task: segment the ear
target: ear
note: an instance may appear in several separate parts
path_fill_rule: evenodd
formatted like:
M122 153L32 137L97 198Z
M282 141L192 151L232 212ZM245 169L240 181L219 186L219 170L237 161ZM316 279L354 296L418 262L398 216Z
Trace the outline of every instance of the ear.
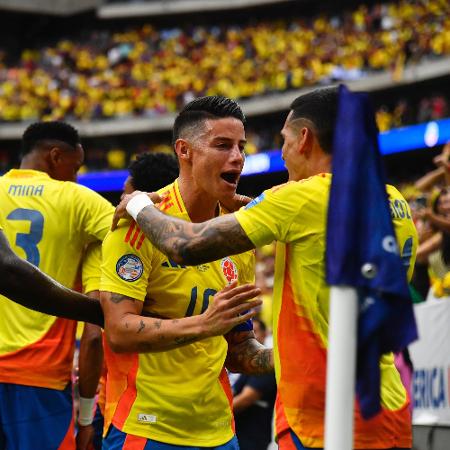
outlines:
M311 129L307 127L302 127L299 132L298 137L298 152L302 155L308 157L311 152L313 145L312 146L314 139L314 135Z
M53 167L57 166L60 162L62 157L62 152L60 148L56 147L52 147L48 153L48 156L49 164Z
M178 139L175 143L175 152L179 160L190 160L191 156L191 150L189 145L187 141L183 139Z

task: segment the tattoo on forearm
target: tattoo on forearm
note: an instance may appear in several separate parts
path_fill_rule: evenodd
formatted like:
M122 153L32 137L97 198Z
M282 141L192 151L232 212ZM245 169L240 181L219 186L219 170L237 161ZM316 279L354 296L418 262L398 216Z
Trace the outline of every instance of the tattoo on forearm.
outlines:
M229 347L226 363L229 369L236 372L242 372L248 374L260 374L273 372L273 361L272 357L273 351L260 344L253 338L244 341L236 345Z
M185 344L188 344L196 341L197 338L195 337L175 337L174 342L179 345Z
M155 320L154 324L154 328L156 329L160 329L162 325L162 320L160 319L156 320Z
M222 216L202 224L194 224L163 214L155 208L147 208L138 215L138 223L141 229L158 248L176 261L181 261L191 264L198 264L218 259L225 256L244 252L255 247L240 225L232 214Z
M140 320L139 327L137 331L137 333L140 333L145 327L145 323L142 321L144 320Z

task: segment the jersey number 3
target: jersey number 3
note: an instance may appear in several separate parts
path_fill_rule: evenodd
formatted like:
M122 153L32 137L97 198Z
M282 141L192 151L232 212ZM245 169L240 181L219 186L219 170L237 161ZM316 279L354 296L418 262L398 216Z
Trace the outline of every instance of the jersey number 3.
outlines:
M39 266L40 260L40 255L37 246L40 241L41 241L43 233L44 219L43 215L38 211L29 209L19 208L12 211L7 217L8 220L29 221L30 223L30 229L29 233L17 233L15 245L23 249L26 255L27 261L36 266Z

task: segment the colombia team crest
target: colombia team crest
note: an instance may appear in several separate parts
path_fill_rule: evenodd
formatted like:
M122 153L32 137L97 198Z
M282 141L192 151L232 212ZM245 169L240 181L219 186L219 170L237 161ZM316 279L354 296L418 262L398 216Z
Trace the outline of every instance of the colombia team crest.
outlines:
M229 257L228 257L221 259L221 265L222 271L228 283L229 284L238 279L238 270L236 265L233 260Z
M121 257L117 262L116 267L116 271L119 277L125 281L131 282L136 280L140 278L143 272L143 264L141 260L138 256L132 254L128 254Z

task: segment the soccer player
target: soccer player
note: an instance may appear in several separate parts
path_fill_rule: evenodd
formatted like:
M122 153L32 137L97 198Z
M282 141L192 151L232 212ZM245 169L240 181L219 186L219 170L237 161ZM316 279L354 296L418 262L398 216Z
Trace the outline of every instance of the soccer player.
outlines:
M292 182L267 190L244 209L201 224L193 224L166 216L150 205L145 207L148 197L144 194L124 198L116 213L120 215L126 205L146 236L176 264L204 264L228 254L234 254L277 241L274 299L274 326L275 368L280 399L276 423L279 446L281 450L324 447L325 383L329 288L325 281L325 245L328 198L331 180L332 144L337 112L338 88L322 88L298 97L292 104L281 133L284 139L282 154ZM372 449L411 448L411 423L407 395L394 364L393 354L383 355L380 362L382 411L373 419L364 422L356 402L355 414L354 445L356 449ZM417 245L417 234L406 202L394 187L386 186L391 202L400 202L409 214L394 215L393 220L399 246L403 250L405 242L413 242L412 249L402 256L411 258L407 277L412 275Z
M77 131L68 124L60 122L48 122L29 125L22 138L23 156L20 169L10 171L0 178L0 223L11 246L15 252L65 286L73 286L84 249L89 243L103 240L109 228L113 209L111 204L98 194L82 186L75 184L76 174L83 161L84 154ZM0 439L4 440L6 448L16 450L59 448L70 449L75 448L72 413L71 373L74 348L76 322L32 311L11 302L6 298L0 296L0 398L1 406Z
M104 442L104 449L124 447L132 443L140 448L153 448L176 449L185 448L238 449L237 441L234 435L230 388L224 364L235 370L253 373L272 371L271 351L258 344L249 323L228 333L226 339L221 335L256 313L250 309L261 303L256 300L240 303L259 294L259 290L248 284L254 280L254 252L223 258L208 264L189 267L177 264L154 248L134 223L126 221L106 237L103 246L101 297L105 315L105 333L112 349L123 354L123 366L128 369L128 388L121 397L112 421L113 425ZM174 124L173 141L180 168L180 178L160 191L163 198L160 206L166 213L196 222L224 214L218 200L232 200L243 167L245 142L244 117L238 105L230 99L214 96L194 100L179 113ZM226 326L210 328L208 323L214 314L229 321ZM221 305L230 301L237 307L224 313Z
M119 397L127 387L127 373L121 365L121 358L116 356L105 342L104 349L105 365L102 364L102 331L100 327L89 324L85 324L80 345L79 364L80 381L79 385L80 399L83 409L80 413L78 420L77 447L80 450L89 449L92 444L96 450L101 450L103 431L108 431ZM177 159L173 154L154 152L149 152L138 155L128 168L129 174L124 185L124 193L130 193L137 189L144 191L155 191L171 183L177 178L179 171ZM96 243L90 246L86 255L82 271L83 291L91 296L99 297L101 257L101 246ZM104 376L100 381L99 401L94 415L94 409L95 397L102 372Z

